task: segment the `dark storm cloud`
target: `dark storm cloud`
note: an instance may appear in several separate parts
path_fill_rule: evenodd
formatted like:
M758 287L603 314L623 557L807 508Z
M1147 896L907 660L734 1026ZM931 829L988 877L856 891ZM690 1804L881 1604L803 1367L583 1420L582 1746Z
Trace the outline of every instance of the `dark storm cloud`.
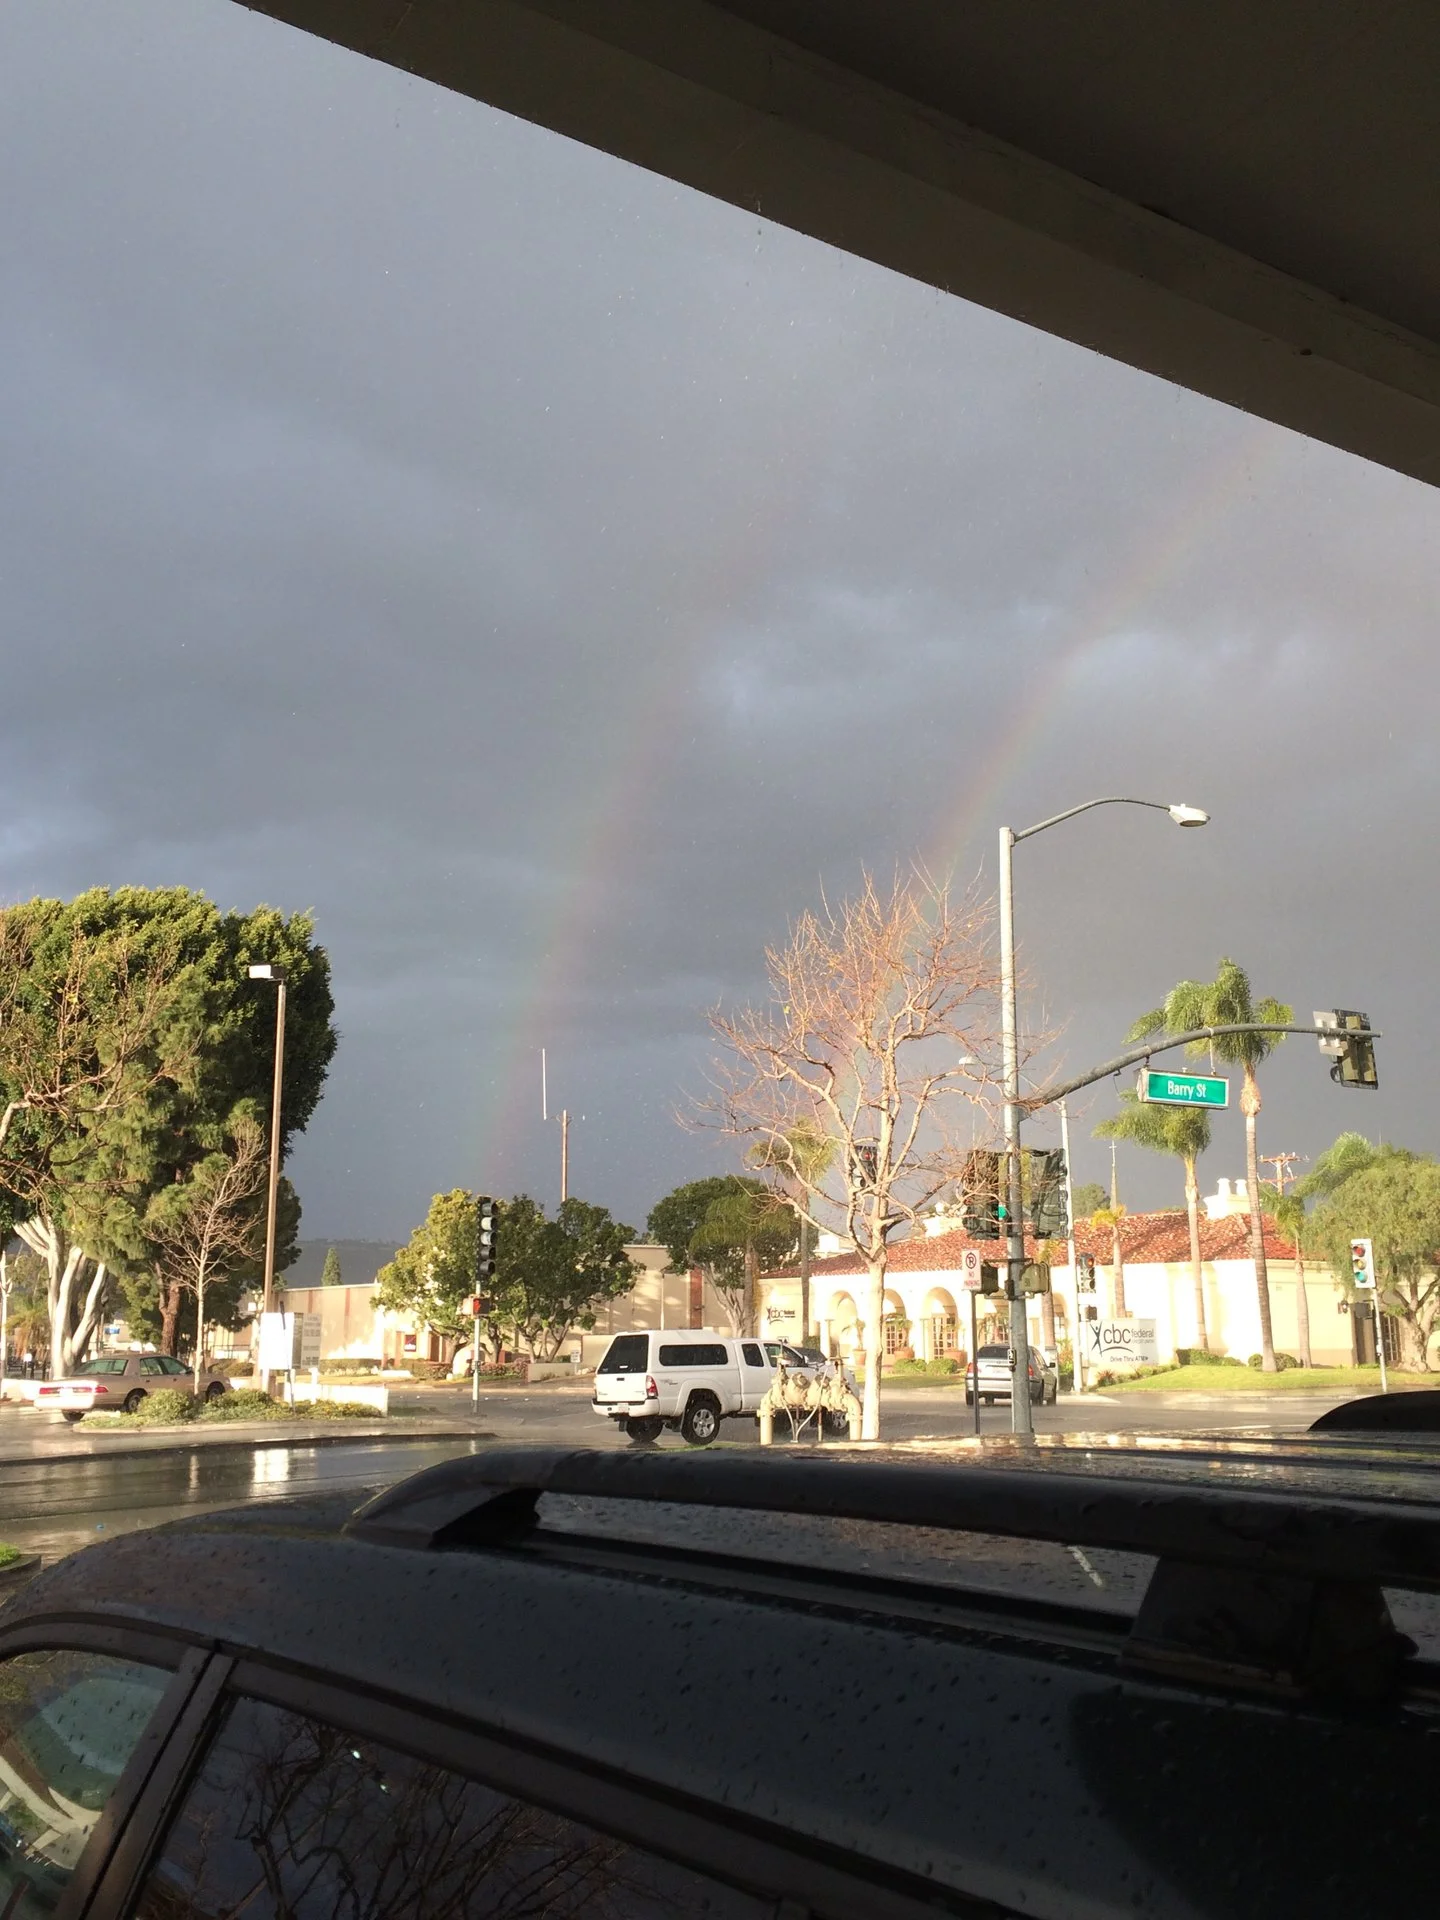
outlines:
M1098 815L1021 850L1017 883L1031 966L1072 1067L1110 1052L1134 1013L1229 950L1296 1005L1362 1005L1386 1025L1385 1090L1358 1113L1295 1042L1269 1079L1267 1141L1314 1153L1344 1123L1432 1147L1430 989L1436 495L1092 357L214 0L17 0L0 18L0 243L0 503L7 674L2 761L7 894L130 881L196 884L224 902L313 906L335 962L344 1040L327 1097L296 1162L315 1232L403 1233L434 1188L463 1180L553 1189L553 1142L539 1126L534 1047L549 1040L555 1093L577 1112L577 1185L631 1218L711 1150L673 1128L678 1088L699 1071L705 1005L755 988L760 950L817 891L922 855L973 874L1003 817L1022 823L1097 791L1132 790L1209 805L1215 826L1181 838L1154 816ZM1210 1172L1239 1172L1239 1142L1221 1131ZM1133 1169L1132 1198L1168 1194L1168 1175Z

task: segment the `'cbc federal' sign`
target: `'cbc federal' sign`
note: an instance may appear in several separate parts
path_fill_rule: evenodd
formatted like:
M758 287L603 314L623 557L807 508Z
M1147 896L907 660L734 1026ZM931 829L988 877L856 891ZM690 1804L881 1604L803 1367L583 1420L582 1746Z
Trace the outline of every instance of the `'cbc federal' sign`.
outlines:
M1084 1323L1088 1336L1087 1358L1092 1367L1103 1368L1158 1364L1159 1356L1155 1319L1130 1319L1126 1320L1102 1320Z

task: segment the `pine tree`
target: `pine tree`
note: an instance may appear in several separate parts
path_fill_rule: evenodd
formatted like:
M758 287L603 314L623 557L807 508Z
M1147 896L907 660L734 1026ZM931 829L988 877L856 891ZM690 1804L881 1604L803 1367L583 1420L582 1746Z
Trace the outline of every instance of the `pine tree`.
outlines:
M323 1265L321 1280L322 1287L343 1285L340 1259L336 1248L332 1245L328 1248Z

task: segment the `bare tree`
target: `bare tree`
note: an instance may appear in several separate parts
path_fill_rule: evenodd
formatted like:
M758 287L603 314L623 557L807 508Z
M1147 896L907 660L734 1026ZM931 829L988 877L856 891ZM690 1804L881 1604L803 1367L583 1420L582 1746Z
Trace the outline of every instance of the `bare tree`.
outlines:
M867 1266L863 1437L878 1438L885 1287L890 1235L931 1203L959 1172L959 1152L949 1123L959 1100L983 1104L997 1080L998 978L989 905L970 891L959 900L921 873L897 879L884 894L867 873L854 900L800 917L785 946L766 951L770 1003L736 1013L712 1012L710 1025L723 1046L712 1097L703 1108L715 1125L748 1144L748 1164L763 1172L785 1204L813 1227L836 1230ZM791 1142L800 1137L830 1143L831 1153L795 1154Z
M178 1301L189 1294L196 1300L195 1392L200 1393L206 1281L223 1279L263 1258L264 1211L257 1203L268 1182L268 1155L265 1134L248 1116L235 1122L227 1151L212 1153L199 1162L187 1180L159 1193L148 1208L144 1226L162 1299Z

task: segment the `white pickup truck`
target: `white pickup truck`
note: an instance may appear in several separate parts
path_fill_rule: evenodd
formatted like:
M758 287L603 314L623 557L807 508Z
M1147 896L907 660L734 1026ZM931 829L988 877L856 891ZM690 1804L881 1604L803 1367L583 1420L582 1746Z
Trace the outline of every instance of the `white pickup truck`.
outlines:
M677 1428L689 1445L706 1445L717 1439L722 1419L755 1416L773 1378L777 1356L796 1369L806 1366L803 1356L784 1344L704 1330L672 1329L615 1335L597 1369L592 1407L598 1415L612 1419L637 1442L655 1441L666 1427Z

